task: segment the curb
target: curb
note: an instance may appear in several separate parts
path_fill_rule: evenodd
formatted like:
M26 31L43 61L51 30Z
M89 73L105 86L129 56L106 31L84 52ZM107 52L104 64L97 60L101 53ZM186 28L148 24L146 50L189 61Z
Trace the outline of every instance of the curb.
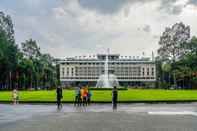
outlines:
M155 100L157 101L118 101L118 103L133 104L140 103L155 104L173 104L184 103L188 103L197 102L197 100L167 100L169 101L165 100L157 100L159 101ZM24 104L54 104L57 102L55 101L19 101L19 103ZM109 104L113 102L109 101L91 101L91 103L100 104ZM0 101L0 104L5 104L12 103L12 101ZM74 101L62 101L62 103L74 103Z

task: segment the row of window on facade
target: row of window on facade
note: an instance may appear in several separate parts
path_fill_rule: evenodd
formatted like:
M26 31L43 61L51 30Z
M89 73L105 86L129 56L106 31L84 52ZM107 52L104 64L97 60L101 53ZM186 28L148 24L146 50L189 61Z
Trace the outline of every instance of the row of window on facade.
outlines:
M85 62L81 63L65 63L62 65L103 65L106 63L104 62L98 62L92 63ZM109 67L111 65L131 65L142 64L140 63L126 62L110 62L108 63ZM145 62L144 64L150 65L148 64L152 65L152 63L147 63Z
M127 80L140 79L146 80L151 79L155 79L155 77L125 77L121 76L123 77L117 77L117 79ZM95 79L96 80L100 77L92 77L88 76L84 76L82 77L61 77L61 79L80 79L78 80L83 79Z
M84 75L88 75L93 76L91 75L95 76L100 75L103 73L103 70L79 70L79 71L77 70L76 69L74 73L74 68L71 68L71 76L75 76L73 75L77 76ZM117 70L113 72L115 73L114 74L119 76L120 75L126 76L139 75L139 76L141 75L141 71L139 70ZM154 68L152 68L151 73L151 75L148 67L147 70L146 75L150 76L149 75L155 76L154 75ZM142 76L145 76L145 72L144 67L142 71ZM69 70L68 68L67 71L66 75L68 76L70 75ZM64 69L62 69L62 75L64 76L65 74Z
M99 67L101 68L97 67L75 67L75 71L76 70L104 70L104 67ZM140 70L140 67L125 67L117 68L119 67L114 68L110 68L109 66L109 71L110 69L119 70ZM145 68L143 68L142 67L142 71L145 71ZM147 70L147 72L149 72L149 68L146 68ZM63 67L62 70L63 71L66 69ZM69 71L69 67L67 67L67 71ZM152 68L151 68L153 72L154 70L153 66ZM74 69L74 68L71 68L72 72Z
M150 75L150 71L149 68L146 68L147 69L146 73L148 73L145 75ZM151 68L151 75L155 76L154 75L154 68ZM145 68L143 68L142 69L142 74L144 77L145 73Z
M98 76L104 73L102 72L104 71L74 71L76 72L71 72L71 76L75 76L73 75L77 76L84 75L96 76L95 75L97 76L98 74ZM142 73L139 71L131 71L133 72L129 71L114 71L114 73L112 74L119 75L132 75L130 76L135 75L139 75ZM69 70L66 75L69 76L70 75L69 72ZM64 77L65 74L63 70L62 74Z

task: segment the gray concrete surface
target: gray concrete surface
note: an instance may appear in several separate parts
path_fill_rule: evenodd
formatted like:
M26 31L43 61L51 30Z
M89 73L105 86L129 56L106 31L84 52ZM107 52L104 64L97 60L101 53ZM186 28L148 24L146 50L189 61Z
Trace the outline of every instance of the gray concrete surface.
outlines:
M12 105L0 104L0 131L197 131L197 103L193 103L189 104L120 104L117 110L113 111L110 104L96 104L86 107L75 107L70 104L64 104L62 111L57 110L55 105Z

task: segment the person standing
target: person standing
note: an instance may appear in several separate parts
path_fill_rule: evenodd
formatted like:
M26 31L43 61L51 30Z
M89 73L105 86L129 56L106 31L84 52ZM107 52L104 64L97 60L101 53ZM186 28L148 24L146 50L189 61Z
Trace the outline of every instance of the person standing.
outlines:
M84 88L83 100L84 98L84 105L88 106L87 105L88 95L88 89L86 85Z
M17 89L15 88L12 93L13 103L14 104L18 104L19 99L19 95Z
M117 109L117 103L118 95L118 91L116 87L115 85L112 91L112 105L114 110Z
M81 97L80 106L81 104L84 105L84 98L83 100L84 96L83 98L84 94L84 87L81 87L80 92L80 99Z
M90 89L88 89L87 101L88 105L90 105L92 93Z
M75 91L75 100L74 104L75 106L78 105L78 107L81 103L81 100L80 87L77 87Z
M61 100L63 97L62 93L62 89L59 85L56 90L57 100L57 108L60 109L62 108Z

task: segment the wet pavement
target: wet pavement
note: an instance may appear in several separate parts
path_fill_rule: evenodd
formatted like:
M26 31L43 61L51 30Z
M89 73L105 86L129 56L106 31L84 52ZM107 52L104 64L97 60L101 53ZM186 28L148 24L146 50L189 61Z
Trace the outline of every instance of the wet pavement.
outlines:
M89 106L85 107L76 107L71 104L64 104L62 110L57 110L55 105L24 105L20 104L18 105L0 104L0 131L45 131L85 131L121 131L119 130L126 131L197 131L197 103L192 103L188 104L119 104L117 110L112 110L111 104L93 104Z

